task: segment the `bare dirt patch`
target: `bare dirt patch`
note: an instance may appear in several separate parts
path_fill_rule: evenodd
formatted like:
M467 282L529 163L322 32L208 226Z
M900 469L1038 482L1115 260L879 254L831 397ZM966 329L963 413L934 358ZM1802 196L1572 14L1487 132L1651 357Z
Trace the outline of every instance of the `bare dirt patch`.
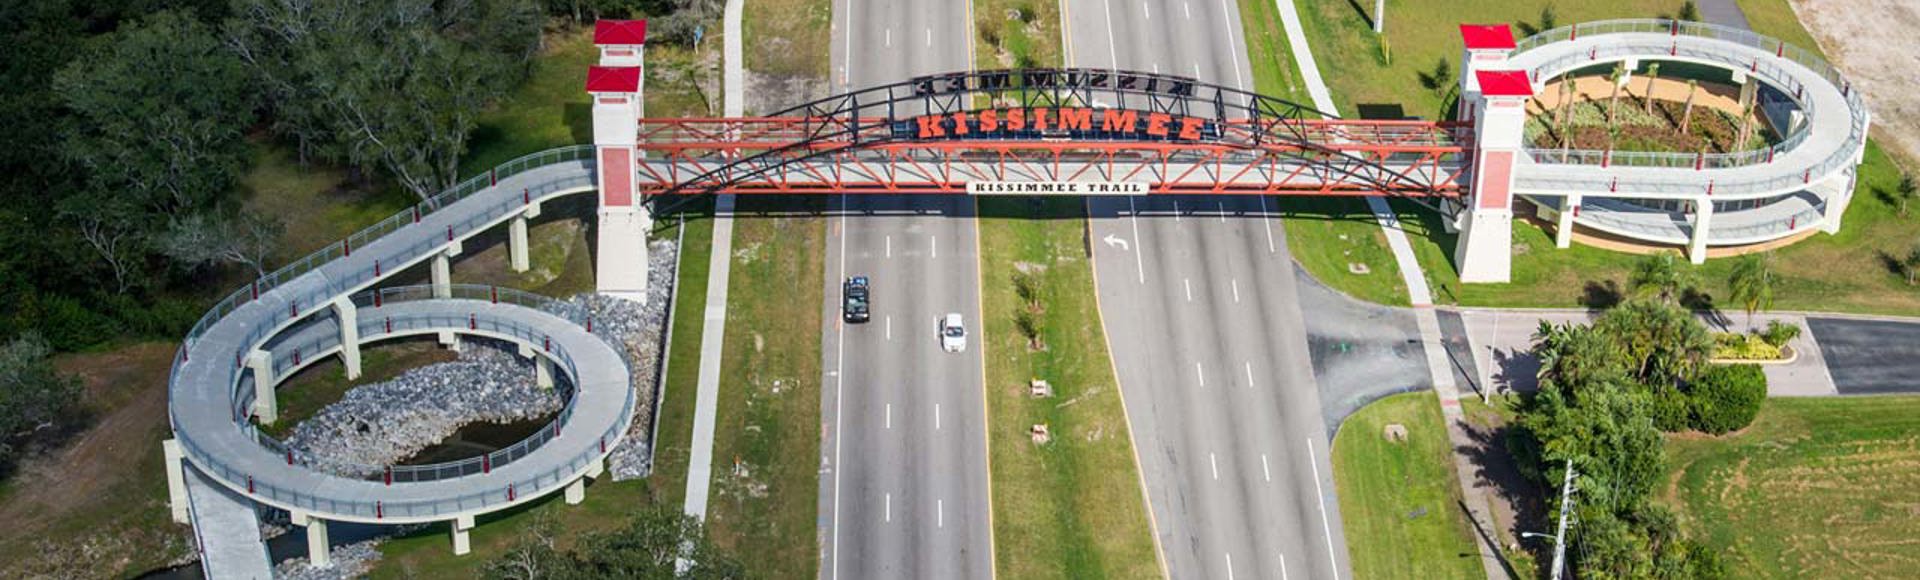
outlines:
M0 577L17 577L39 573L58 573L69 564L88 574L106 576L126 574L166 564L190 551L185 528L169 525L159 443L166 435L166 378L176 343L140 343L111 351L63 356L55 361L60 371L79 378L95 422L63 447L26 463L8 484L0 514Z
M1903 164L1911 164L1920 157L1920 75L1913 74L1914 52L1911 39L1914 31L1920 29L1920 5L1910 0L1791 0L1792 7L1826 54L1864 94L1872 111L1876 137L1896 151Z

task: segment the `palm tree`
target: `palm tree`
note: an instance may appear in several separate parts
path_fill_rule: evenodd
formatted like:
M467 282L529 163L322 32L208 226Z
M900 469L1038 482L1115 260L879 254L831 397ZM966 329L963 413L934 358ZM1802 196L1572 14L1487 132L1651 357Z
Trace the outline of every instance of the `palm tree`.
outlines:
M1616 118L1617 102L1620 95L1623 83L1621 82L1627 73L1624 64L1617 64L1608 77L1613 89L1611 95L1609 102L1607 116L1608 123L1612 124L1616 122Z
M1695 80L1688 80L1688 94L1681 122L1681 127L1680 131L1683 135L1689 132L1690 128L1691 112L1694 107L1695 98L1698 88L1698 82Z
M1660 63L1655 62L1648 65L1646 74L1647 80L1647 86L1643 102L1644 108L1644 112L1650 115L1654 104L1653 92L1660 68Z
M1559 85L1561 99L1558 107L1556 120L1560 128L1560 135L1564 148L1570 148L1572 139L1569 133L1571 123L1573 100L1577 96L1572 83L1571 72L1562 75Z
M1628 280L1631 291L1637 295L1657 299L1660 303L1671 306L1677 303L1681 295L1695 286L1693 275L1688 264L1683 263L1679 252L1662 252L1645 256L1636 262Z
M1751 326L1754 313L1758 310L1771 308L1773 301L1773 293L1776 280L1771 252L1744 255L1734 266L1729 277L1730 298L1741 304L1746 312Z

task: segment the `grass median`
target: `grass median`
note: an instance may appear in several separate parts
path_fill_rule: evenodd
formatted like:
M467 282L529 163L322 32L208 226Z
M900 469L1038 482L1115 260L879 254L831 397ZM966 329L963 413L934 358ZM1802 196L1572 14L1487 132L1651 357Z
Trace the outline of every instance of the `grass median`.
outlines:
M1083 201L1077 199L981 200L979 231L985 377L997 574L1005 578L1152 578L1159 573L1124 406L1110 362L1094 291ZM1050 399L1029 397L1028 380L1047 379L1056 391ZM1036 444L1029 431L1036 425L1047 425L1051 441ZM1040 338L1036 349L1027 329Z
M1694 434L1667 437L1669 475L1661 497L1678 511L1690 536L1720 552L1737 578L1852 577L1865 578L1910 576L1920 556L1920 545L1912 540L1920 531L1915 505L1920 506L1920 428L1920 397L1770 398L1754 423L1741 432L1717 438Z
M714 541L739 557L753 577L808 578L818 571L817 529L820 426L822 287L815 282L824 276L825 220L813 216L792 214L824 209L824 197L780 198L745 196L740 201L734 224L731 277L712 462L712 484L707 524ZM776 210L789 215L753 215L762 210Z
M1485 578L1471 530L1462 512L1462 495L1451 468L1451 451L1438 402L1432 393L1422 391L1387 397L1367 405L1345 420L1333 443L1332 460L1353 571L1355 578ZM1404 427L1404 440L1388 440L1386 430L1391 424Z

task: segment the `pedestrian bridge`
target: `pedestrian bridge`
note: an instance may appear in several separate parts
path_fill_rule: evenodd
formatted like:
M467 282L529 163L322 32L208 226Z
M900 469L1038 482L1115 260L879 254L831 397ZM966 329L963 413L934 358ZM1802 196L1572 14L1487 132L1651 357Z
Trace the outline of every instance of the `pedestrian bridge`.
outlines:
M597 191L600 228L595 281L600 292L637 298L646 289L645 242L653 205L704 194L963 194L980 182L1103 182L1144 194L1388 195L1440 205L1461 233L1458 260L1464 281L1506 280L1513 195L1534 198L1565 237L1574 224L1659 242L1686 239L1700 260L1708 243L1742 243L1813 227L1838 227L1865 139L1868 115L1857 92L1819 59L1771 39L1700 24L1623 20L1561 28L1526 40L1470 38L1462 78L1463 122L1320 119L1320 113L1286 101L1169 75L1090 69L986 71L924 77L824 99L762 118L642 119L637 50L607 45L586 86L594 99L595 143L549 150L513 160L238 289L205 314L186 336L170 373L168 467L176 518L184 518L187 468L254 502L290 511L319 543L315 561L323 560L326 520L386 523L450 521L456 550L463 553L474 516L511 507L563 488L574 502L631 423L635 396L625 351L578 308L506 290L452 285L449 265L473 236L506 224L513 266L526 269L526 227L546 200ZM562 417L528 441L477 460L422 467L324 465L265 436L253 424L276 419L274 385L305 366L335 355L357 376L361 344L409 335L432 335L451 345L464 335L510 341L572 393ZM1800 120L1783 143L1765 152L1717 156L1535 150L1520 139L1526 102L1539 80L1598 63L1666 59L1716 64L1789 96ZM1707 226L1716 203L1779 199L1758 208L1792 207L1788 227L1717 236ZM1624 208L1644 200L1675 200L1695 207L1689 223L1637 218ZM420 288L381 288L382 282L424 263L432 283Z

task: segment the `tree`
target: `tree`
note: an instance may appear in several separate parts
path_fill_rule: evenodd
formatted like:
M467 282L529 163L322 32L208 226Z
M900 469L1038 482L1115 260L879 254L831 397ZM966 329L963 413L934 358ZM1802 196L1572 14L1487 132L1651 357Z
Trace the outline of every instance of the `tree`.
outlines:
M1908 253L1900 263L1906 277L1906 283L1911 286L1920 283L1920 241L1916 241Z
M1438 59L1433 69L1429 72L1421 75L1423 85L1437 95L1442 97L1453 85L1455 79L1450 59L1443 57Z
M1645 75L1647 79L1647 87L1643 104L1645 113L1651 115L1655 100L1653 96L1661 65L1660 63L1655 62L1649 64Z
M1688 80L1688 94L1685 104L1681 121L1680 133L1684 135L1690 132L1690 123L1693 110L1698 89L1698 80Z
M1693 429L1712 434L1722 434L1744 428L1754 420L1767 394L1767 379L1758 365L1712 365L1705 369L1688 387Z
M1697 6L1695 0L1686 0L1680 9L1678 15L1678 19L1682 21L1694 22L1700 20Z
M609 578L635 578L732 579L745 577L745 571L739 562L713 544L706 536L699 520L671 509L651 508L637 514L622 529L589 534L580 540L576 550L562 552L555 548L550 522L538 522L506 553L486 566L487 576L495 578L522 579L546 578L559 580Z
M1900 216L1906 217L1910 202L1920 197L1920 185L1912 174L1903 174L1895 189L1895 196L1898 201Z
M1582 504L1600 506L1613 511L1629 511L1643 504L1664 474L1662 436L1649 417L1649 394L1618 384L1589 385L1575 398L1561 388L1545 385L1516 420L1516 428L1526 441L1522 449L1534 461L1538 479L1559 482L1564 464L1570 460L1580 478L1580 493Z
M278 248L283 226L278 220L252 212L205 211L174 220L159 240L160 252L189 267L201 267L228 263L248 266L257 277L265 277L264 265Z
M1607 120L1610 125L1617 123L1617 103L1628 71L1623 64L1616 64L1608 76L1608 80L1612 86L1612 90L1608 105Z
M1687 311L1676 306L1644 300L1631 300L1601 315L1592 327L1611 341L1623 352L1626 374L1637 382L1657 388L1672 388L1677 382L1691 377L1710 358L1714 345L1711 333L1706 326Z
M6 473L19 457L19 447L38 433L59 428L62 424L77 417L79 392L77 382L56 372L49 360L52 348L36 334L29 334L11 340L0 347L0 473Z
M114 281L114 293L124 294L142 282L136 273L149 245L151 234L148 223L132 198L103 193L89 192L62 200L55 213L76 228L85 244L107 269Z
M175 11L161 11L106 36L95 47L57 73L52 84L63 105L73 113L60 145L61 155L83 171L90 190L135 198L146 208L174 217L203 207L229 192L246 163L248 151L242 136L252 122L255 99L243 67L206 25Z
M1638 296L1654 298L1664 304L1675 305L1683 294L1694 287L1695 283L1689 264L1683 263L1678 253L1665 251L1644 256L1636 261L1628 279L1629 289Z
M1730 298L1742 305L1748 316L1750 326L1754 313L1758 310L1771 308L1776 277L1773 267L1772 251L1762 253L1750 254L1741 257L1735 264L1729 276Z
M1557 28L1557 12L1552 4L1548 4L1543 6L1539 15L1539 29L1543 32Z
M475 0L470 2L318 0L240 0L235 10L243 16L228 27L232 46L269 92L278 131L297 140L303 153L315 152L366 168L382 168L405 188L426 200L456 182L463 152L481 110L526 74L526 65L538 45L542 16L533 4L517 0Z

